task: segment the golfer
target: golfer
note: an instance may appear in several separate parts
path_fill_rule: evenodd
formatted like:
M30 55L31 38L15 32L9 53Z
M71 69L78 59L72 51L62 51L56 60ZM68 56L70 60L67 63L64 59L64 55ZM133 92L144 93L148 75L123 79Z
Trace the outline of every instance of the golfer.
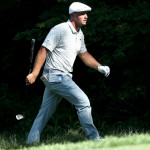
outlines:
M92 11L90 7L82 3L78 2L73 2L69 8L70 19L66 22L57 25L52 28L45 39L42 45L37 54L34 64L33 71L27 77L28 84L33 84L35 81L45 61L43 72L41 79L45 85L45 89L42 102L41 107L37 116L33 124L28 136L27 141L28 144L36 143L40 143L40 135L46 125L48 121L55 111L58 104L63 97L68 101L75 106L79 120L87 138L90 140L96 140L101 141L102 139L93 123L91 112L91 108L89 100L87 96L72 79L73 67L77 54L81 60L88 66L92 68L97 70L107 76L110 74L110 70L108 66L103 66L98 63L94 58L87 50L84 41L84 36L81 27L86 25L88 17L87 14L88 11Z

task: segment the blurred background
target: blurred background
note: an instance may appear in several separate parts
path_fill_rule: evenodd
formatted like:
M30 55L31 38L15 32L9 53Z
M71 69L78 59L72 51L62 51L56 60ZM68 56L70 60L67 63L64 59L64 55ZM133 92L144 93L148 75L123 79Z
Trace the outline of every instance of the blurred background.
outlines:
M150 2L147 0L93 0L79 0L92 7L92 11L88 13L88 21L86 26L82 28L85 38L85 42L88 50L101 64L110 66L111 70L111 75L107 78L100 73L87 67L77 58L75 62L73 76L74 80L88 96L91 102L94 123L102 135L110 134L114 130L121 130L135 132L148 132L150 128L150 71L148 70L150 66L150 56L148 52L150 48ZM31 39L36 38L35 46L34 59L43 41L51 28L55 25L62 22L66 22L69 18L68 9L73 0L29 0L0 0L0 28L1 32L0 69L0 133L10 134L15 133L26 136L29 131L41 105L44 88L43 82L39 80L42 70L36 82L28 87L26 110L25 120L17 121L15 115L24 111L25 99L25 80L29 67L29 59L31 43ZM75 108L63 98L54 115L49 121L42 134L51 135L55 134L63 129L67 130L71 128L80 130L80 124L77 117Z

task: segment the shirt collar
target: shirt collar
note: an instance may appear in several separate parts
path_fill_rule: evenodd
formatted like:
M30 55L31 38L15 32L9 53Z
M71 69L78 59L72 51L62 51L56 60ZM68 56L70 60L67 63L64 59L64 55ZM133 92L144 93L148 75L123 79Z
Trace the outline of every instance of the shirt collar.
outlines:
M75 29L70 20L67 21L67 22L72 31L73 34L75 34L79 33L81 29L80 28L77 32Z

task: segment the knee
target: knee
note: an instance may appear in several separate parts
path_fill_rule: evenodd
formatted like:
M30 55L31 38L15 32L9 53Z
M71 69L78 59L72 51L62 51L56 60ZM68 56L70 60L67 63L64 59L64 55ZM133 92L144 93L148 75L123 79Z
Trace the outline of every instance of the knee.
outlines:
M88 98L84 99L84 101L81 101L76 107L77 111L80 111L91 110L90 102Z
M87 105L83 106L77 109L79 112L84 111L91 111L91 106L90 105Z

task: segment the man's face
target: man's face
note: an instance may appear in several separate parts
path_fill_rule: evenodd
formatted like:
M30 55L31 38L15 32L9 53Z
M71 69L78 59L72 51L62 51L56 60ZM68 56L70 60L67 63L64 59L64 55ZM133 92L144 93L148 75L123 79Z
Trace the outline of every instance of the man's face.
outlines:
M77 12L76 14L75 12L74 20L77 25L81 27L82 26L86 25L87 20L88 16L87 17L87 12Z

